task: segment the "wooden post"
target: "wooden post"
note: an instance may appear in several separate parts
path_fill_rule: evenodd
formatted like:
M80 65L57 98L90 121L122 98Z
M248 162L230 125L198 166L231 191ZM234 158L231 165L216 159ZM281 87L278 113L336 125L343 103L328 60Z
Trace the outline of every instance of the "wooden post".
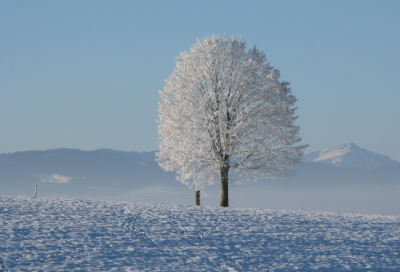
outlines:
M199 190L195 190L195 204L196 206L200 206L200 192Z
M35 183L35 199L37 196L37 183Z

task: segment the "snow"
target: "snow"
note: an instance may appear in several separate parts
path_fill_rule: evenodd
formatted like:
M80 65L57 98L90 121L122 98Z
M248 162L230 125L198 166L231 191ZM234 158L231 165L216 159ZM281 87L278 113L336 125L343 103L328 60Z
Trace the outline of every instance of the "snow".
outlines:
M0 196L0 267L0 271L28 271L39 270L58 271L63 270L74 271L219 271L307 271L311 270L336 271L365 270L372 271L400 271L400 217L391 216L274 210L201 207L167 204L152 204L104 201Z
M307 154L303 156L303 162L311 162L322 163L339 167L345 167L349 168L351 167L372 169L380 166L398 164L399 162L395 161L384 155L378 154L361 148L353 143L338 146L322 150L315 151Z
M75 177L64 176L57 174L32 174L32 176L37 178L42 182L61 183L67 183L72 179Z

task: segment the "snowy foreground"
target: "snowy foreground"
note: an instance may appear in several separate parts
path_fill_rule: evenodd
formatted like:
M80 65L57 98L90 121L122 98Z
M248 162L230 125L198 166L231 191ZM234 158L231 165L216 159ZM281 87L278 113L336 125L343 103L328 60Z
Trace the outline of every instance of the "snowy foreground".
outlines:
M105 201L17 197L0 196L0 271L31 271L35 270L58 271L62 270L89 271L267 271L307 271L311 270L326 271L400 271L400 217L372 215L327 213L310 213L294 211L200 207L165 204L152 204Z

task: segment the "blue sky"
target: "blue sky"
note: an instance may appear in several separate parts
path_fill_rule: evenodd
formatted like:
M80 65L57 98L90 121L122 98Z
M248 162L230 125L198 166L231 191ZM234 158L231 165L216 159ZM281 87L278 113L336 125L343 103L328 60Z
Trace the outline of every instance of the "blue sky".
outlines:
M189 50L196 40L212 34L241 35L251 48L255 45L264 52L272 65L281 71L282 79L291 83L292 91L298 99L296 105L303 142L310 145L307 152L353 142L362 147L400 161L400 49L400 1L254 1L0 1L0 153L30 150L40 150L64 147L88 150L107 148L129 151L148 151L158 149L157 110L159 99L158 91L163 88L165 79L171 74L175 66L175 59L182 51Z

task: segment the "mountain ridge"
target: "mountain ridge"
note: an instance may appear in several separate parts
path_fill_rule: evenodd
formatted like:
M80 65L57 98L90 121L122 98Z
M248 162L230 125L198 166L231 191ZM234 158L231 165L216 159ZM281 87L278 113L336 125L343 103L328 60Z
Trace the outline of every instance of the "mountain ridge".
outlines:
M358 168L371 169L376 168L381 166L390 165L400 164L400 163L392 159L387 156L372 152L362 148L353 143L352 143L330 148L315 151L305 154L302 161L303 162L320 163L330 165L337 167L350 168Z
M177 172L165 172L155 160L156 151L146 152L104 150L84 151L73 149L54 149L56 150L18 152L0 155L0 195L33 195L36 182L38 186L38 197L67 197L81 199L115 200L124 201L187 204L193 204L193 189L176 180ZM315 162L304 162L294 165L295 177L273 180L260 179L256 182L250 182L240 185L235 183L236 176L233 172L230 176L230 205L234 207L271 208L295 209L301 206L316 210L389 214L399 214L400 199L397 197L400 191L400 164L384 165L372 169L344 167ZM217 205L219 201L219 187L217 181L215 186L207 187L207 194L212 197L202 197L202 205Z

